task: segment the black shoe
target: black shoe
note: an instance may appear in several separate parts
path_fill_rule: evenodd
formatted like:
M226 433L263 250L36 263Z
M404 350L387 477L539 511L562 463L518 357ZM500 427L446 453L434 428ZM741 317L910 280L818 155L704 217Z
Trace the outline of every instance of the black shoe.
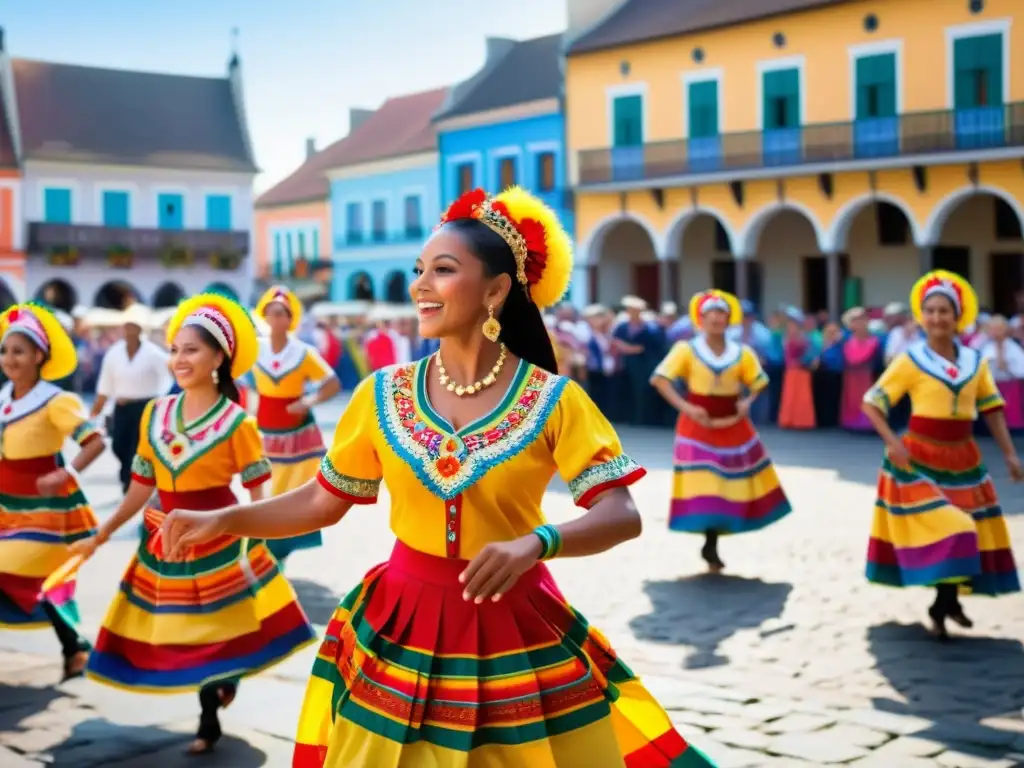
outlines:
M88 659L88 649L82 649L71 655L64 658L63 663L63 671L61 683L84 676L86 664Z
M714 573L718 573L725 568L725 564L718 555L717 546L707 541L702 548L701 555L707 564L710 572Z
M948 632L945 626L945 622L946 614L938 606L934 605L929 608L928 613L932 621L931 633L940 641L946 641L950 639Z
M964 612L962 607L958 604L949 611L948 618L962 628L966 629L970 629L974 626L973 622Z

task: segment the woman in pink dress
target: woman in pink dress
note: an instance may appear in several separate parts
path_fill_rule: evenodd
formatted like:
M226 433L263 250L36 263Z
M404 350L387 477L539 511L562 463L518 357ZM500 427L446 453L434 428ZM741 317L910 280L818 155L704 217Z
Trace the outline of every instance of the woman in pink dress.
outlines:
M852 332L843 344L844 369L840 416L840 426L847 430L869 432L874 431L871 423L862 410L863 395L874 385L874 374L881 348L881 343L878 337L871 333L868 328L868 318L866 310L860 306L847 311L842 318L844 325Z
M1007 427L1012 430L1024 430L1024 348L1010 337L1010 326L1003 316L995 316L989 320L985 330L987 339L979 350L983 358L987 359L997 387L1005 403L1004 411Z

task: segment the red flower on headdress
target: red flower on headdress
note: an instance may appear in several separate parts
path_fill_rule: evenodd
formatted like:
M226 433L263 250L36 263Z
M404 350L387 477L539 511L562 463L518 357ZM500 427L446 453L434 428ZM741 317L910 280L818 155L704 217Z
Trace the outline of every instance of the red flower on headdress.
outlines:
M952 290L956 297L957 302L959 306L963 307L963 300L962 289L956 282L944 280L937 276L925 282L921 290L921 299L927 296L928 292L934 288L944 288Z
M442 217L441 222L444 223L457 220L477 217L476 212L480 205L487 200L487 196L484 190L479 188L467 192L462 195L452 203Z
M19 319L20 315L20 309L16 308L12 308L8 314L8 318L9 322L15 322Z

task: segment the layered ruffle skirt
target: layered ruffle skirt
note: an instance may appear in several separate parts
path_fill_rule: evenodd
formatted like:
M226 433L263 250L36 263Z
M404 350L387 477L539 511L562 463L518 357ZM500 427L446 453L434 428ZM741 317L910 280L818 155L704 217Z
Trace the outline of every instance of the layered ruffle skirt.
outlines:
M598 632L566 602L543 563L532 567L499 602L466 603L458 578L467 562L424 554L398 542L389 561L372 569L360 585L345 597L330 622L312 672L300 718L293 768L489 768L707 768L714 764L677 734L666 714Z
M109 609L85 670L88 677L113 686L142 692L175 693L196 690L208 683L237 679L272 666L313 641L314 632L274 557L262 542L225 535L190 552L184 562L163 561L160 528L166 513L152 506L146 510L143 537L138 550L126 569L119 591ZM186 493L160 493L161 509L211 510L234 504L234 494L226 487Z
M67 561L69 544L95 534L97 521L76 481L72 478L54 496L41 496L36 485L39 478L63 465L61 456L56 455L20 460L0 459L0 628L31 629L51 625L42 607L41 589L46 578ZM77 606L74 599L75 579L69 577L44 597L64 614L77 621Z
M315 477L326 450L320 430L311 412L298 416L287 412L287 407L296 402L297 398L275 398L260 395L258 405L257 422L263 437L264 451L272 466L272 474L270 496L277 496L299 487ZM283 539L271 540L266 543L273 554L281 561L296 550L315 548L322 545L322 536L319 530L309 533Z
M791 512L792 508L782 488L775 468L764 446L748 418L726 427L704 427L681 413L677 422L674 450L674 471L669 523L670 530L693 533L704 533L711 530L724 534L735 534L759 530L779 520ZM688 401L705 409L714 420L736 415L736 398L690 395Z
M993 596L1021 591L1008 530L990 475L971 435L972 421L931 419L913 416L902 439L910 457L911 467L896 467L886 455L880 472L865 574L869 581L893 587L929 586L944 582L961 583L966 591Z

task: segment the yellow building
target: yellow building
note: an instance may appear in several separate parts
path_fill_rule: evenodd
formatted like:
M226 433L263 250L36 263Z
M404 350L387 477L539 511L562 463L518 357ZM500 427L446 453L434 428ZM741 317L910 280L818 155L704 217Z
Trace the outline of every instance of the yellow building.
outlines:
M710 285L743 294L770 311L782 302L834 314L847 304L874 306L902 300L921 269L943 267L965 274L977 288L983 305L1011 312L1024 275L1024 6L1021 0L659 0L568 0L570 29L566 69L567 140L572 153L579 260L590 266L590 298L614 303L627 289L650 300L684 298Z

